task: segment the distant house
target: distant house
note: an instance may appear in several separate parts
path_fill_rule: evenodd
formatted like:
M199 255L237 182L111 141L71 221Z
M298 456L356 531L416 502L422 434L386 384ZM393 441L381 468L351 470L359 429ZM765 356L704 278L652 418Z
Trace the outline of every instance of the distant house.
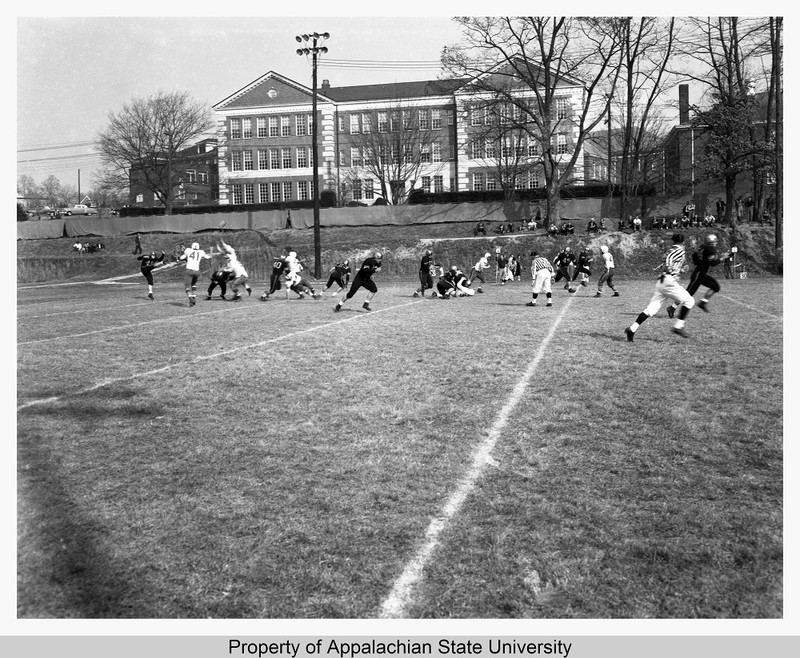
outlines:
M173 201L173 207L208 205L218 203L219 197L218 149L216 138L206 138L179 152L172 161L172 169L179 183L176 197ZM134 206L150 208L162 205L151 190L146 189L142 182L143 172L132 167L130 175L129 203Z

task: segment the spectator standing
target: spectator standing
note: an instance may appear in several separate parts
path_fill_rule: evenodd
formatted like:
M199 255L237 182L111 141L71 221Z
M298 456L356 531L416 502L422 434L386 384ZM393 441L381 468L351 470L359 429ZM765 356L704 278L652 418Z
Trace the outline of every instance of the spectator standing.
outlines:
M143 253L141 243L140 237L138 233L136 233L135 236L135 243L134 248L133 255L141 254Z
M653 295L650 301L631 326L624 330L628 341L633 342L635 333L646 320L656 314L667 300L674 300L680 307L675 324L671 331L685 338L689 336L685 330L685 320L689 312L694 305L694 298L680 285L679 280L685 264L684 236L679 233L672 236L673 245L666 255L664 262L660 265L661 272L657 281Z

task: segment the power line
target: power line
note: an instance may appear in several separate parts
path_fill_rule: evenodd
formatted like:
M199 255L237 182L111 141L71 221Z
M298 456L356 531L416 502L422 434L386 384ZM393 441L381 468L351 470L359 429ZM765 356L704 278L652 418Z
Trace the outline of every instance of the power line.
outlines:
M32 152L46 150L55 150L80 147L85 146L92 146L96 143L92 141L83 141L81 142L76 142L62 143L46 145L28 146L17 149L17 153Z

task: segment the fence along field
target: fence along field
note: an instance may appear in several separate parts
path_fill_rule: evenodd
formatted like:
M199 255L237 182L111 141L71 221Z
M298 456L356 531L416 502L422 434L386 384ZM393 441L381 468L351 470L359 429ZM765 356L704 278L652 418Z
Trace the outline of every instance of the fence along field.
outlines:
M18 616L22 618L375 618L777 618L782 616L782 307L780 279L725 280L709 314L690 313L687 341L671 334L666 316L651 319L628 345L622 332L650 298L652 280L619 280L622 297L594 299L591 286L570 299L558 288L553 309L528 309L529 285L488 286L485 295L446 301L412 299L413 281L381 281L370 315L354 302L334 316L331 301L201 302L189 309L179 283L156 287L156 303L146 301L143 285L20 287L18 293Z

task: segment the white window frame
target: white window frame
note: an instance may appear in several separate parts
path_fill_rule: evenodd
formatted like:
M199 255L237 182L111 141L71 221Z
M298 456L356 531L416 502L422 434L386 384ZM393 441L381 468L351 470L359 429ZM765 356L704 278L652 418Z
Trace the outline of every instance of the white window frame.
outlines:
M269 203L269 183L258 183L259 195L259 203Z
M245 183L244 186L244 204L254 204L254 183Z
M268 149L257 149L257 168L260 170L265 170L269 168L269 153Z
M243 118L242 121L242 139L251 139L253 135L252 130L252 118Z
M280 149L274 148L269 148L269 169L281 169Z
M292 201L292 189L293 185L291 181L283 181L283 201Z
M292 157L291 148L281 148L281 165L283 169L292 169Z
M263 138L268 137L268 130L266 117L257 117L257 138Z
M387 112L378 112L378 133L387 133L389 129L389 118Z
M441 129L442 125L441 116L441 112L439 108L431 109L431 129L436 130Z
M232 200L234 205L238 205L242 203L242 184L233 184L231 187L231 194Z
M371 115L368 113L362 113L361 118L361 126L362 134L371 134Z
M241 119L235 118L230 119L230 133L231 139L242 139L241 123Z
M254 169L253 160L253 154L252 150L246 150L242 152L243 160L243 170L249 171Z
M481 172L472 172L472 187L473 191L481 191L485 190L486 178L485 173Z
M243 158L242 151L231 151L231 171L243 171Z
M269 131L269 137L276 137L280 136L279 124L277 115L268 117Z
M443 192L443 175L433 175L433 193L439 193Z
M288 137L292 136L291 131L291 116L280 116L281 132L281 137Z
M351 113L349 117L349 129L350 134L359 134L360 130L360 115L355 113Z

